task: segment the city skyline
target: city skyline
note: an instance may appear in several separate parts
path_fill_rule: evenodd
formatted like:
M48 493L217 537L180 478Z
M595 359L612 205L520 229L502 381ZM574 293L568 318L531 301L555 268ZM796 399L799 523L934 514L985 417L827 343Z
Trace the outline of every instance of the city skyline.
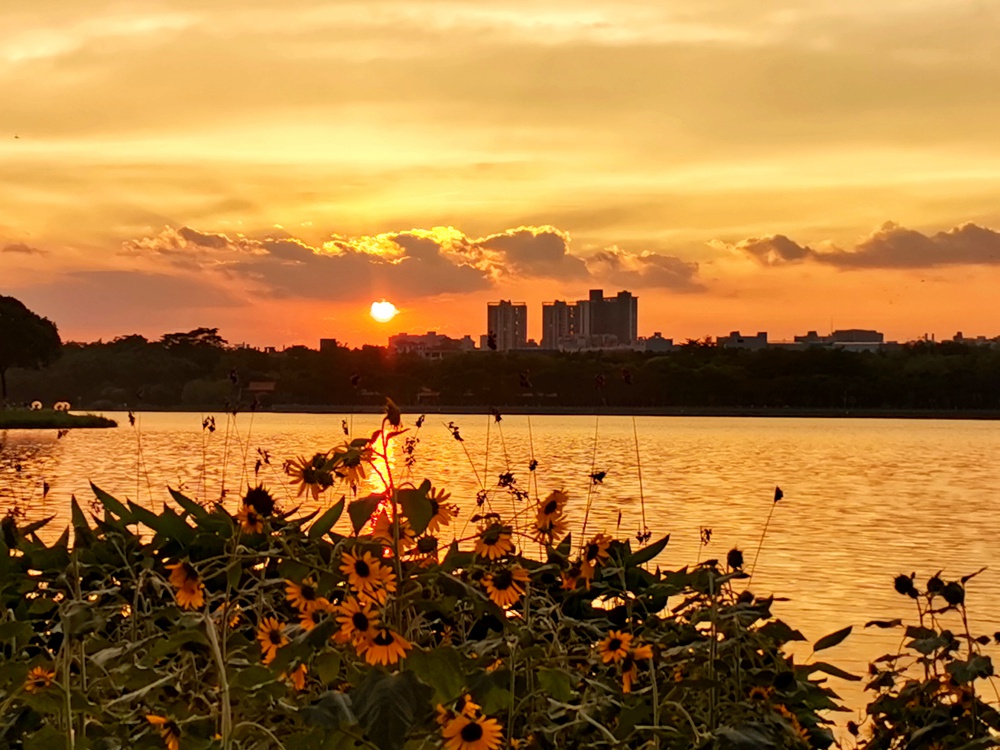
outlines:
M318 338L334 326L352 344L382 342L393 330L436 330L459 336L464 312L501 297L539 303L572 298L575 287L629 288L644 299L639 336L662 330L697 338L738 325L788 338L807 329L875 326L897 340L996 330L994 290L1000 286L1000 146L993 130L1000 111L1000 59L994 52L1000 16L989 3L897 0L751 4L714 0L681 9L646 0L444 1L316 4L310 0L200 3L166 0L154 7L110 2L75 6L41 0L0 9L0 164L0 289L58 322L67 338L85 340L213 325L256 345L284 345ZM391 325L374 323L367 309L383 297L401 310ZM528 336L542 337L537 317Z

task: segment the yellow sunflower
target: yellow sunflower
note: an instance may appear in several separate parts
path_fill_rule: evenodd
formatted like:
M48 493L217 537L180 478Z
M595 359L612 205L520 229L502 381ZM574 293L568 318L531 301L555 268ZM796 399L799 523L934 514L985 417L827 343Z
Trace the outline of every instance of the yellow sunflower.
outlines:
M175 597L178 604L183 609L194 609L201 608L204 604L204 585L201 581L197 572L189 562L183 561L170 565L165 565L166 569L171 571L169 578L171 584L175 589Z
M441 729L444 740L443 750L497 750L503 742L502 726L495 719L483 717L473 718L463 714L459 714Z
M365 641L372 632L378 627L379 621L378 616L374 614L371 606L367 603L360 602L354 599L349 598L336 608L338 613L337 620L340 624L340 628L335 639L345 643L349 641L356 642Z
M545 500L538 503L537 512L537 519L540 521L562 515L564 508L568 501L568 495L561 491L557 490L550 493Z
M360 593L374 593L376 589L386 586L386 572L391 574L371 552L365 552L359 553L353 549L351 553L343 552L340 570L347 576L349 585L356 591ZM392 584L394 590L395 582L393 577Z
M432 489L428 497L432 508L433 513L432 517L427 526L426 533L431 534L435 533L440 527L450 525L452 519L458 516L459 510L457 505L447 502L451 495L443 490L436 490Z
M524 590L521 585L529 581L529 572L518 565L508 569L503 569L498 572L487 574L482 581L491 600L500 607L507 608L517 603L524 594Z
M572 565L569 570L560 572L561 580L561 589L571 591L575 589L579 580L582 575L582 565L578 562Z
M632 634L624 633L619 631L611 630L606 638L598 642L597 646L604 664L612 662L619 663L627 656L630 644L633 638Z
M371 461L372 450L370 445L360 449L343 446L335 453L336 463L333 470L335 475L344 480L348 485L356 486L366 479L367 475L364 464Z
M511 538L510 528L498 523L494 523L481 530L475 544L475 554L494 560L513 553L515 548Z
M264 534L264 518L250 505L241 505L236 516L243 533L248 534Z
M28 674L24 684L25 691L32 693L37 693L51 686L56 676L54 671L39 666L31 669Z
M602 564L609 556L608 550L613 537L603 534L596 534L584 547L582 554L582 559L592 565Z
M308 631L325 621L334 610L328 599L321 598L317 600L316 606L308 610L300 610L299 616L302 629Z
M454 709L447 708L439 703L436 707L436 715L435 719L438 724L443 727L451 721L458 715L463 715L473 719L480 714L481 707L474 702L470 694L466 694L457 700Z
M305 687L307 677L308 669L305 664L301 664L290 673L282 676L287 678L296 692L301 692Z
M380 664L387 665L394 664L406 656L406 651L412 648L412 644L405 640L402 636L387 628L378 628L368 637L363 649L359 646L358 651L359 656L363 654L367 662L372 665Z
M386 510L378 512L373 528L372 539L391 546L394 542L394 534L393 521ZM416 534L405 516L399 515L399 541L401 549L408 549L416 544Z
M268 490L261 483L252 488L248 487L247 493L242 497L242 506L251 508L255 511L256 515L262 518L268 518L274 513L276 502L274 498Z
M180 727L173 721L166 717L151 715L146 715L146 720L157 729L165 745L168 750L179 750L180 744Z
M653 656L652 648L648 645L643 645L630 650L623 659L621 664L622 672L622 692L627 694L631 692L632 685L638 676L637 667L638 663L651 659Z
M305 612L310 611L318 607L325 599L319 596L316 587L315 581L310 577L298 584L289 580L285 580L286 586L286 599L290 604L301 612Z
M547 516L544 517L540 515L536 518L533 537L539 544L552 544L566 534L569 528L568 521L561 515Z
M291 479L293 485L298 485L297 497L301 497L308 491L315 501L322 492L332 486L334 482L332 474L327 467L327 458L325 454L316 453L311 460L302 457L284 462L284 471Z
M285 635L283 624L274 617L263 618L258 628L257 639L260 643L262 654L262 660L263 664L269 664L274 660L278 650L289 642L289 638Z

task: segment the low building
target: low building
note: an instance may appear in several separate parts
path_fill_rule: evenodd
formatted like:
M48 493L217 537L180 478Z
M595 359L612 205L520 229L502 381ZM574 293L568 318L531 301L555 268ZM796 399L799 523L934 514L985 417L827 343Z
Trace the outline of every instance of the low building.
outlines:
M672 339L663 337L661 332L657 331L652 336L644 339L640 339L640 343L645 351L650 352L671 352L676 348Z
M416 354L425 359L437 359L474 350L475 344L470 336L466 335L461 339L456 339L439 334L434 331L430 331L424 334L410 334L405 332L388 337L388 351L399 354Z
M727 336L719 336L716 341L718 347L722 348L755 350L767 348L768 344L768 336L767 332L758 332L755 336L741 334L739 331L733 331Z

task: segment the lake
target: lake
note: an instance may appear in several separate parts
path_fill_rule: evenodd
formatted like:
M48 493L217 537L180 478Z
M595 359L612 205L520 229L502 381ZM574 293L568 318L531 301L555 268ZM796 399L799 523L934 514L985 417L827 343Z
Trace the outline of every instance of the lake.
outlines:
M479 480L494 488L500 473L511 471L521 486L544 493L557 488L569 492L574 532L579 531L588 493L593 495L587 534L603 531L625 537L634 535L642 520L637 445L647 522L655 538L670 532L670 543L658 563L677 567L741 548L751 563L777 486L785 493L774 512L751 585L755 593L772 593L792 599L775 605L776 612L812 640L852 623L856 633L823 657L862 675L870 659L899 646L899 631L862 630L869 619L913 618L912 605L891 588L894 574L916 571L921 582L940 569L951 579L990 566L967 586L973 629L990 634L1000 629L1000 473L1000 423L984 421L666 417L507 416L498 424L489 416L433 415L409 434L420 438L411 474L399 453L393 458L393 473L419 481L425 476L451 492L468 516L474 511ZM258 448L269 453L259 475L287 509L297 503L281 470L282 459L322 452L345 439L342 421L357 435L367 435L380 424L377 415L215 414L215 433L202 428L202 413L142 413L132 428L125 414L108 414L123 426L113 430L74 430L61 439L51 431L0 431L0 508L19 503L32 519L55 515L54 527L67 524L70 495L90 503L88 479L114 495L146 504L163 502L168 484L196 498L218 499L226 488L233 509L240 489L253 480ZM860 687L833 680L834 687L855 706L861 703ZM456 422L465 441L456 442L446 424ZM701 528L712 528L710 544L700 545ZM592 470L607 472L602 484L591 483ZM533 479L527 467L533 455L538 463ZM501 510L511 501L494 497ZM416 415L403 415L411 429ZM43 481L51 488L43 499Z

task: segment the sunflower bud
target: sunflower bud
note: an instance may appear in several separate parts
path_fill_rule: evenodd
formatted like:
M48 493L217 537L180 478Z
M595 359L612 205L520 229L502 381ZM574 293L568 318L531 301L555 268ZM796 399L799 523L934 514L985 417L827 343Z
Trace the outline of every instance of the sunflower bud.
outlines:
M927 592L933 595L939 593L944 589L945 585L942 579L937 574L928 580L927 585Z
M912 577L901 574L894 579L894 588L899 594L916 598L918 594L913 584Z
M964 589L960 583L954 581L946 584L942 590L942 596L949 605L954 606L964 605L965 595Z
M742 569L744 562L743 552L737 548L732 548L727 554L727 564L730 569Z

